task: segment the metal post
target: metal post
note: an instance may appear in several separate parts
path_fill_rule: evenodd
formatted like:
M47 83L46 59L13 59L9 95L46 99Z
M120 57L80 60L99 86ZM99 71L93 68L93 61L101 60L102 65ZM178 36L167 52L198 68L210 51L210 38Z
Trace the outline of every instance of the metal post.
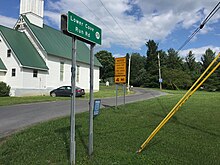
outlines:
M128 93L130 90L130 69L131 65L130 67L131 63L131 55L129 55L129 60L128 73Z
M91 44L90 47L90 93L89 110L89 154L90 156L93 152L93 105L94 101L93 94L93 88L94 66L94 59L93 52L95 45L96 44Z
M116 84L116 102L115 109L117 109L117 106L118 102L117 104L118 91L118 84Z
M159 73L159 80L160 90L162 90L162 84L161 71L160 60L160 56L158 52L158 59Z
M75 165L75 76L76 60L76 37L73 37L72 40L72 59L71 76L71 87L72 85L71 94L72 92L71 99L71 115L70 120L71 120L70 122L71 126L70 149L70 161L71 165Z
M126 84L123 84L123 88L124 96L124 107L125 105L125 101L126 89Z

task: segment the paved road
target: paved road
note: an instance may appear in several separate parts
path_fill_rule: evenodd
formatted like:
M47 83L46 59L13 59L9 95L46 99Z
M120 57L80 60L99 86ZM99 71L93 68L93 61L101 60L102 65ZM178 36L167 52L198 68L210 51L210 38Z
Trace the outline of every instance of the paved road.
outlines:
M0 138L4 137L24 128L33 124L35 124L44 121L63 116L66 116L70 114L70 105L71 101L69 100L67 101L61 101L51 102L39 103L27 104L7 106L0 106ZM126 96L126 103L136 102L137 101L146 100L151 98L160 96L166 94L159 91L150 90L139 88L134 88L136 94L132 95ZM84 100L76 99L76 113L78 113L88 111L88 100ZM115 98L104 98L106 99L102 99L102 107L110 107L115 106ZM118 105L120 105L124 103L124 98L122 97L118 97Z

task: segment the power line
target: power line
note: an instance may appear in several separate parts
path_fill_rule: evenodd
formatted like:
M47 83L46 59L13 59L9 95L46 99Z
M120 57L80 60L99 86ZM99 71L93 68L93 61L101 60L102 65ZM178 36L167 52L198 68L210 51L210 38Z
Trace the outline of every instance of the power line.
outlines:
M182 50L183 47L190 42L191 39L204 27L207 22L211 19L214 14L216 14L216 13L220 8L220 2L218 2L218 3L214 8L204 20L199 26L196 30L195 28L195 30L191 35L179 48L177 52L177 53L181 50Z
M103 2L101 1L103 0L99 0L99 1L101 4L112 18L116 24L117 24L121 31L125 34L126 38L130 40L131 41L132 41L129 36L123 29L120 25L115 18L109 11L105 6ZM132 43L130 43L131 45L132 47Z
M115 33L102 21L90 8L81 0L80 0L83 5L97 18L112 34L114 34L115 37L121 40L124 40L121 38Z
M219 10L220 7L218 7L220 5L220 2L218 2L218 4L215 6L215 8L210 12L210 14L206 17L206 19L203 21L201 25L205 26L203 24L206 24L210 19ZM218 8L217 7L218 7ZM201 26L200 27L201 27Z
M108 30L112 32L114 35L114 32L101 20L89 7L81 0L80 0L83 5L97 18L107 29L108 27Z

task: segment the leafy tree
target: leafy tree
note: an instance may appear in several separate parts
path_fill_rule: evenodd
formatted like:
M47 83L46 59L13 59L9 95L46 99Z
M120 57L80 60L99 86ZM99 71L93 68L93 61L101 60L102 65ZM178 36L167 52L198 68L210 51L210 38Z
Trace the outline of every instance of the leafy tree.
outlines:
M164 57L162 60L162 72L163 84L163 88L172 89L177 89L181 88L182 89L186 89L190 87L192 83L191 76L186 72L183 70L184 63L182 58L178 56L178 52L171 48L170 48L167 53L167 56L164 52Z
M185 65L186 71L191 77L194 82L199 76L201 68L199 63L197 61L196 63L195 56L192 52L193 51L189 51L188 55L185 57L185 62L186 60Z
M202 65L201 63L202 67L202 71L206 71L205 70L213 60L215 58L215 54L210 48L205 51L205 54L202 55L201 59Z
M0 82L0 97L2 97L9 96L10 90L11 89L10 86L3 82Z
M114 77L114 58L110 52L103 50L98 52L95 55L101 64L102 64L102 68L100 70L100 77L104 83L106 79L112 77Z
M189 52L185 59L187 66L189 70L190 71L194 71L196 68L196 63L194 53L193 55L192 51L189 51Z
M158 51L158 52L160 60L161 68L164 69L162 68L166 67L166 62L168 57L166 52L162 50Z
M141 69L137 72L137 73L133 83L135 87L136 86L144 86L142 87L147 86L145 84L147 81L148 75L145 69L143 68Z
M176 51L172 48L171 47L168 51L168 53L166 63L166 67L172 69L178 69L182 70L183 68L183 60L182 58L178 56L178 52Z
M173 69L167 68L165 69L164 69L162 73L163 77L163 87L167 89L187 89L192 85L192 81L190 75L187 74L187 73L182 70L178 69Z
M145 57L142 56L138 53L132 53L131 58L131 66L130 70L131 68L130 77L130 81L133 86L140 86L144 84L143 80L145 79L139 77L139 75L143 75L141 77L145 76L142 74L147 72L146 71L144 68L144 63Z
M205 82L203 85L204 89L208 91L213 91L220 90L219 88L220 86L219 67ZM206 53L202 55L201 59L202 71L205 71L206 69L213 60L215 57L215 53L210 49L208 49L204 52ZM211 70L213 67L210 69Z
M158 44L154 42L156 41L152 40L149 40L146 44L146 45L148 49L146 54L147 56L146 61L145 68L147 71L151 71L155 72L155 70L158 70L158 53L157 48L158 50Z
M146 44L147 48L148 48L147 52L146 63L145 62L145 67L147 74L147 78L145 84L146 87L157 87L159 86L158 79L158 49L157 51L158 47L158 44L153 41L155 40L149 40Z

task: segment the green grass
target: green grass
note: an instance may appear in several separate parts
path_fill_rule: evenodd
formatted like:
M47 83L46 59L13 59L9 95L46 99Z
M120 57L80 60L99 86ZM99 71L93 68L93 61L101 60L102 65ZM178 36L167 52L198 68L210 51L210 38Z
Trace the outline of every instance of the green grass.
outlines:
M17 104L33 103L36 102L44 102L51 101L66 100L70 98L64 97L58 97L54 98L49 96L30 96L28 97L0 97L0 106L12 105Z
M114 85L112 86L107 86L109 87L104 86L100 86L100 90L99 92L95 92L94 95L95 98L102 98L111 97L115 97L116 95L116 86ZM118 96L122 96L124 95L123 88L120 84L118 87ZM126 90L126 95L135 93L132 91L131 90L128 94ZM86 94L86 98L89 98L89 94Z
M76 164L81 165L134 165L157 164L163 164L184 165L188 164L209 165L219 165L220 161L220 108L219 103L220 97L220 93L196 92L186 103L152 140L140 155L135 152L159 123L166 115L181 97L182 93L169 95L145 101L130 104L125 107L121 106L116 111L114 108L102 109L100 115L94 119L94 154L89 158L87 154L88 134L88 113L76 114ZM37 125L23 131L5 139L2 139L0 143L0 164L20 164L24 165L29 164L69 164L69 132L70 128L69 117L66 117Z
M54 98L49 96L32 96L30 97L0 97L0 106L12 105L17 104L21 104L30 103L39 102L56 101L67 100L71 98L69 97L58 97ZM100 86L100 91L96 92L94 92L94 97L97 98L113 97L116 95L115 86L111 86L107 87L105 86ZM89 99L89 93L86 93L86 95L82 97L77 97L77 99ZM124 95L123 94L123 90L122 87L119 87L118 94L120 96ZM135 92L133 92L128 93L131 94Z

